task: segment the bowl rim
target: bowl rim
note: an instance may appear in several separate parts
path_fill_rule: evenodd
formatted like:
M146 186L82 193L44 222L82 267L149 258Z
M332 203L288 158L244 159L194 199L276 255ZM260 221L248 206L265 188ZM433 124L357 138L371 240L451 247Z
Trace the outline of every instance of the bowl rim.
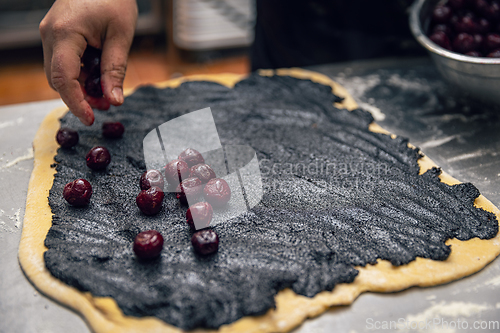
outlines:
M431 52L456 61L483 65L494 64L500 64L500 58L476 57L468 56L450 51L447 50L437 45L428 38L423 31L419 17L420 16L420 12L425 2L430 0L416 0L412 5L410 11L410 29L415 37L421 45Z

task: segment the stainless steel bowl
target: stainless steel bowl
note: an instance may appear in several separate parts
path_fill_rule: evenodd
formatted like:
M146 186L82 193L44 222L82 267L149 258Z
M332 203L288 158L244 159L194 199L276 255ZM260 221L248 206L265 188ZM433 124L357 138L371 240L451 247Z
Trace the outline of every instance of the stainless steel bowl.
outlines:
M433 43L425 34L430 24L432 9L440 0L416 0L412 6L410 16L410 27L413 34L420 44L426 48L430 54L438 70L447 81L473 96L482 100L489 101L500 105L500 58L471 57L449 51Z

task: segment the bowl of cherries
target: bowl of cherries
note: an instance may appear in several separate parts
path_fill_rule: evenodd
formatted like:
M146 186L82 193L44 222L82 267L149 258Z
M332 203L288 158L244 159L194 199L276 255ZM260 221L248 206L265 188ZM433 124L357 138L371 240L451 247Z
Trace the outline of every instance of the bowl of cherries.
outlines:
M410 18L410 27L413 34L419 43L426 48L442 76L449 82L471 96L482 100L500 104L500 0L416 0L411 9Z

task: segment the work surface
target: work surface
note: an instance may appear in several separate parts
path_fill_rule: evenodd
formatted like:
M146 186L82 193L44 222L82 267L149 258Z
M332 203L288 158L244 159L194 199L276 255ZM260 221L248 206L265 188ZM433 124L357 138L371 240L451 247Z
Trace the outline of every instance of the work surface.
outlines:
M364 109L371 112L380 125L391 132L406 137L452 176L463 182L471 182L477 186L482 194L496 205L500 207L500 108L475 101L452 89L444 82L428 59L396 60L385 60L318 66L310 69L326 74L344 86ZM70 332L77 333L89 331L83 320L70 311L39 294L23 275L17 260L17 252L21 233L27 189L33 163L31 142L44 116L54 108L63 105L60 100L0 107L0 332ZM396 322L401 331L417 331L418 325L439 330L448 326L450 332L465 332L500 324L500 261L496 260L482 271L472 276L447 285L430 288L415 288L395 294L364 294L350 306L333 309L327 313L302 325L296 332L366 332L381 331L383 323ZM495 329L481 331L499 331Z

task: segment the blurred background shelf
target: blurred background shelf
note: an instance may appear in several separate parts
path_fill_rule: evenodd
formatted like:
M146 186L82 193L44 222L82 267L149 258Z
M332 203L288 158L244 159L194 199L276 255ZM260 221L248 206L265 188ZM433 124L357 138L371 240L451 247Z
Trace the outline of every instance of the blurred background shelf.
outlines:
M162 81L184 75L228 72L244 74L249 72L248 46L253 42L253 27L255 15L254 0L138 0L139 14L136 32L130 54L124 88L131 88L144 84ZM0 105L28 102L58 98L58 94L49 87L43 69L43 55L38 27L40 22L52 4L54 0L0 0Z

